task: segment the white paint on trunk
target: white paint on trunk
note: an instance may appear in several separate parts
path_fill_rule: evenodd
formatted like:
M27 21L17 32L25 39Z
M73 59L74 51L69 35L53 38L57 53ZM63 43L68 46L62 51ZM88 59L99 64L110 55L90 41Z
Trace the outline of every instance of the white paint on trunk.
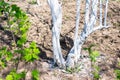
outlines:
M62 9L60 3L59 4L58 0L48 0L49 5L51 9L52 19L53 23L52 34L53 52L54 58L54 63L58 63L56 64L61 68L65 68L65 64L67 67L74 68L77 63L81 55L80 55L82 47L82 46L84 43L87 37L93 32L99 29L106 28L108 28L108 26L106 26L107 13L108 1L109 0L106 0L106 4L104 20L104 27L102 24L102 2L101 0L99 1L100 3L100 10L99 8L100 14L100 18L99 22L100 22L99 26L95 27L95 25L97 21L98 15L97 17L98 5L98 0L86 0L85 15L84 27L80 35L78 37L78 30L80 19L80 5L81 0L77 0L76 2L77 8L76 19L75 32L74 45L70 51L68 55L67 60L65 61L62 55L60 44L60 33L62 21Z
M35 1L37 2L38 6L40 6L40 1L39 0Z
M106 4L105 7L106 5L105 9L105 13L104 16L105 14L104 19L104 26L107 26L106 20L107 22L107 17L108 5L108 0L106 0Z
M58 63L57 64L60 68L64 68L65 66L65 60L63 58L60 45L60 33L62 21L62 10L61 6L58 1L59 0L48 0L48 3L51 9L52 19L53 24L52 22L53 26L52 27L52 37L53 51L54 59L54 63Z

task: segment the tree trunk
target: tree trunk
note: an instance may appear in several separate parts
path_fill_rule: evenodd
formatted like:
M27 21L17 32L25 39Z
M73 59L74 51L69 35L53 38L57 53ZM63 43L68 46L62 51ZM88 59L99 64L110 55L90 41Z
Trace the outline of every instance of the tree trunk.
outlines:
M57 64L60 68L64 68L65 66L65 60L63 58L60 45L60 33L62 21L62 8L58 1L59 0L48 0L48 3L51 9L52 19L53 26L52 27L52 37L53 51L54 59L54 63L58 63Z
M86 0L85 16L84 27L80 35L78 37L78 31L80 16L80 4L81 0L77 0L77 6L76 21L75 32L74 45L70 51L67 58L66 63L65 60L63 58L61 51L60 43L59 38L60 40L60 30L62 22L62 10L61 6L58 1L59 0L48 0L49 5L51 9L52 18L53 22L52 35L53 51L54 57L54 63L58 63L57 64L60 68L64 68L66 66L71 68L75 67L75 66L77 63L81 55L80 53L81 53L82 46L84 43L87 37L93 32L99 29L106 28L108 28L108 26L106 26L107 13L108 1L109 0L106 0L106 4L104 16L104 26L101 24L103 23L102 18L102 1L100 0L100 18L99 22L100 22L99 26L95 27L94 27L98 18L97 14L98 8L97 10L98 6L98 0Z

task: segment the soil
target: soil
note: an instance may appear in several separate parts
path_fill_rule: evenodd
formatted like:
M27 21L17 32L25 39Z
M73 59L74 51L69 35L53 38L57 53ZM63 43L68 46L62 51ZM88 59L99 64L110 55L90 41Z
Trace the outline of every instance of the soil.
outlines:
M40 80L93 80L93 76L91 72L92 68L91 69L91 64L88 52L83 50L82 50L81 54L85 56L79 60L80 63L85 63L80 65L82 65L82 66L79 72L77 72L70 74L64 70L60 69L56 67L52 68L51 61L53 60L52 53L53 55L52 48L52 44L51 37L52 39L51 26L51 18L50 9L47 3L47 0L40 0L41 5L39 6L35 4L31 4L27 2L23 1L9 2L11 4L16 4L24 10L30 18L31 26L28 32L28 40L25 46L27 46L30 42L34 41L38 44L37 45L40 50L40 60L36 61L33 63L27 64L26 65L24 61L19 62L17 70L19 72L23 71L27 71L26 79L24 80L32 80L31 77L30 71L34 69L38 69L40 72ZM98 30L91 34L87 39L83 47L87 47L92 44L96 44L98 46L94 48L94 49L100 52L100 57L98 57L97 62L100 68L100 79L98 80L115 80L115 75L114 71L115 69L119 69L118 63L120 60L120 5L120 1L111 0L109 1L108 18L107 22L110 27L106 29ZM62 52L65 58L68 53L73 45L74 32L75 24L76 5L75 0L61 0L63 1L62 5L63 13L63 20L61 34L61 39L60 39L62 51ZM4 19L3 21L1 17L0 20L0 49L2 46L6 46L10 49L14 49L12 48L11 47L11 42L12 38L11 37L11 33L8 31L3 30L2 26L4 26ZM9 63L9 66L3 70L0 71L0 77L5 77L15 65L14 66ZM81 7L82 7L81 12L81 18L79 30L79 34L81 32L84 21L83 10L85 5L82 4Z

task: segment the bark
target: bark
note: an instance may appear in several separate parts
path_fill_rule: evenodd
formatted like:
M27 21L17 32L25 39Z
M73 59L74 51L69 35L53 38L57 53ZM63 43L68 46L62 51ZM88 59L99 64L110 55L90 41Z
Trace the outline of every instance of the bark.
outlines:
M84 28L79 38L76 39L77 43L76 44L78 45L74 45L69 54L68 55L66 65L71 68L75 67L75 66L78 61L79 60L82 46L84 43L87 37L93 32L99 29L106 28L108 28L108 26L106 26L107 14L108 0L106 0L105 17L104 15L104 26L101 24L103 23L102 20L102 4L101 0L100 1L100 25L98 27L94 27L96 23L97 18L97 14L98 0L86 0L86 7L85 11L86 9L85 13L86 11L85 16L85 21ZM89 9L90 11L90 6L92 11L91 10L91 14L90 12ZM90 4L91 3L93 4Z
M70 51L67 57L67 60L65 61L62 55L60 44L60 40L59 42L60 36L60 32L62 21L62 10L61 6L58 1L59 0L48 0L49 5L51 9L52 18L53 22L52 35L53 51L54 59L54 63L58 63L56 64L61 68L65 68L65 66L67 67L74 68L77 63L81 55L81 52L82 46L86 40L87 37L93 32L99 29L106 28L108 28L108 26L106 26L107 14L108 0L106 0L106 4L104 16L104 25L101 24L103 24L102 17L102 2L101 0L99 1L100 3L100 10L99 8L100 14L100 18L99 22L100 22L99 26L95 27L96 22L98 18L97 14L98 8L97 10L98 6L98 0L86 0L85 15L84 27L80 35L78 35L79 24L80 18L80 5L81 0L77 0L76 3L77 7L76 20L75 30L74 45Z
M38 5L39 7L40 5L40 0L36 0L36 1Z
M64 68L65 66L65 61L62 55L60 44L60 33L62 21L62 9L61 4L59 4L58 0L48 0L48 3L51 9L52 19L53 26L52 27L52 38L53 50L54 60L54 64L57 63L57 64L60 68Z
M79 39L78 34L79 25L80 17L80 8L81 0L77 0L76 5L77 5L76 8L77 6L76 19L75 32L74 45L72 49L70 51L67 58L66 63L67 68L69 66L74 67L74 66L77 62L80 56L80 54L78 54L78 47L79 49L78 44L79 44L78 41L79 40L78 37Z

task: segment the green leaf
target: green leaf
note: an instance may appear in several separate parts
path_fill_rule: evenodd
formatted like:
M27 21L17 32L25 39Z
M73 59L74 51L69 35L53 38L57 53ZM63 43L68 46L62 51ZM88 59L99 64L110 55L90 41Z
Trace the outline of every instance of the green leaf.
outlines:
M28 55L28 54L32 53L32 49L28 48L25 48L24 51L24 55Z
M99 73L97 72L93 72L94 78L98 80L100 77Z
M3 68L7 67L6 66L5 60L0 60L0 66Z
M3 80L1 77L0 80Z
M23 58L27 61L31 61L32 59L32 55L30 54L27 55Z
M7 75L6 80L14 80L12 75Z
M24 72L20 73L16 73L16 72L12 75L14 76L14 80L20 80L20 79L25 77L25 73Z
M98 51L93 51L92 54L94 57L99 57L100 55Z
M18 47L22 47L23 43L21 40L18 40L17 43Z
M37 70L33 70L32 73L33 80L39 80L39 72Z
M40 52L39 49L33 49L33 52L37 54L41 53Z
M96 57L95 57L92 55L90 55L90 58L92 62L96 62Z
M18 73L14 70L10 72L8 76L7 74L6 80L20 80L25 77L25 72Z
M38 55L33 54L33 58L38 60L39 59Z
M120 70L118 69L115 70L116 78L119 79L120 79Z
M27 29L25 27L21 27L20 30L22 33L23 34L27 32Z
M12 59L13 55L11 52L7 51L6 53L7 55L6 60L9 61Z
M96 61L96 58L100 56L99 52L97 51L92 51L90 55L91 61L94 62Z
M11 57L6 57L6 60L9 61L11 60Z
M21 37L17 42L18 47L22 47L25 42L27 41L26 37Z
M35 42L31 42L30 47L32 48L36 48L36 43Z

